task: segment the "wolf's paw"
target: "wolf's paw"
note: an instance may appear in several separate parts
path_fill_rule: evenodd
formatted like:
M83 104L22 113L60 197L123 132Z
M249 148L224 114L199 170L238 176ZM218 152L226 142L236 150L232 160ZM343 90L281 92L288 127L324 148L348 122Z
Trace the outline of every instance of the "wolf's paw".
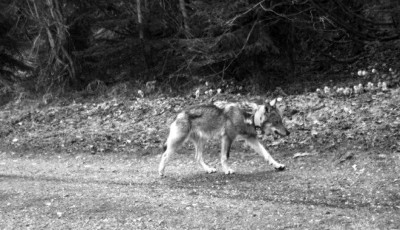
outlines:
M276 171L281 171L285 170L286 167L284 166L286 165L280 164L278 165L277 165L274 167Z
M224 172L226 175L233 174L236 172L234 170L230 168L226 168L225 170L224 168Z
M162 178L166 177L164 173L165 172L159 171L158 174L160 178Z
M215 173L217 170L214 168L210 167L205 169L206 173Z

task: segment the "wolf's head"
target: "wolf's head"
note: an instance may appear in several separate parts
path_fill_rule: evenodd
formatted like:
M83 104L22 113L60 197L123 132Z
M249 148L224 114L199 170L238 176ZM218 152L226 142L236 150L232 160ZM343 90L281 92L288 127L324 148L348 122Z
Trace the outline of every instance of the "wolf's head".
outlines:
M259 107L254 116L254 123L261 128L261 131L266 134L270 134L274 133L283 136L288 136L290 133L283 124L281 115L279 111L276 107L276 99L273 100L269 102L266 101L263 105L259 106Z

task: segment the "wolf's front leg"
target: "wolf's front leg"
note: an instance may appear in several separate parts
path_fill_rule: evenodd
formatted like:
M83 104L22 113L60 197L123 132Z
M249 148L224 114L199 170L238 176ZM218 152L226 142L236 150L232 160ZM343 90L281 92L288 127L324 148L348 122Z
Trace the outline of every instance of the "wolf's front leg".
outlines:
M227 161L229 157L231 144L232 144L232 140L228 137L227 136L223 136L222 138L221 145L221 162L222 168L225 174L233 174L234 172L234 170L229 167L227 163Z
M257 139L252 137L252 138L245 139L250 146L252 148L258 153L263 156L266 161L270 164L273 165L276 170L283 170L285 169L285 165L281 164L274 160L270 154Z

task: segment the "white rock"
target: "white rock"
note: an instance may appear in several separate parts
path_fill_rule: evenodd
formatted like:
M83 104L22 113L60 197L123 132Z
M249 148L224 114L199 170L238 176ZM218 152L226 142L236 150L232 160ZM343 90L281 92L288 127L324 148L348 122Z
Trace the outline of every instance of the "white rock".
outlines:
M330 88L326 86L324 88L324 92L325 94L329 94L330 92Z
M362 72L362 76L365 76L369 73L367 71L363 70Z
M374 87L373 83L369 82L368 81L366 88L367 91L370 91L374 89Z
M353 92L352 91L350 88L347 87L345 88L343 94L344 92L344 95L348 96L349 95Z
M382 84L382 91L388 91L387 84L388 83L384 82Z
M138 90L138 93L143 99L144 95L144 94L142 90Z

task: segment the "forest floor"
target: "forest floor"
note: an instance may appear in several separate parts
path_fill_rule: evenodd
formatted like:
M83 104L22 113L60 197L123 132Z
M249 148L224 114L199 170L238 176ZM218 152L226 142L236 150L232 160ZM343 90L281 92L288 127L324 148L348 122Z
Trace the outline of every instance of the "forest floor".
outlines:
M166 169L166 178L158 178L157 168L162 152L160 148L168 133L168 126L177 112L189 105L207 102L211 100L250 99L246 96L226 94L179 97L102 98L81 100L60 100L43 106L31 101L9 103L0 109L0 229L244 229L400 229L400 88L383 89L377 88L357 94L346 95L337 93L306 93L299 95L285 95L279 107L284 112L286 125L291 132L290 136L283 138L270 137L264 138L263 143L277 161L286 165L288 170L276 172L242 142L235 142L229 162L236 171L234 175L223 175L219 165L219 142L210 142L207 148L206 161L218 169L216 174L205 174L195 162L193 146L188 144L177 153Z

